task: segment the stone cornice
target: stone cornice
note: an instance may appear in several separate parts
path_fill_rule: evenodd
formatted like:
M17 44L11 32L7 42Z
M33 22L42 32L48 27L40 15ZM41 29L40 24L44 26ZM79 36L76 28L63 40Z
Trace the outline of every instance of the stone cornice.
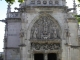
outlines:
M19 36L19 34L6 34L9 36Z
M2 22L6 22L6 20L0 20Z
M19 11L24 12L28 10L35 10L33 9L37 8L41 10L43 9L48 10L55 9L55 8L59 9L63 9L67 11L67 7L65 6L27 6L25 7L17 8Z
M6 20L13 20L14 19L21 20L21 18L6 18Z
M2 48L5 49L19 49L19 47L4 47L6 48Z
M30 7L37 8L48 8L46 7L51 8L68 8L65 6L26 6L22 8L32 8Z
M32 50L32 53L54 53L52 52L56 53L60 53L62 51L60 50Z
M21 22L21 18L6 18L6 22Z
M68 18L68 20L66 21L71 22L75 22L73 23L79 22L75 19L77 18Z
M49 40L51 39L46 40L40 39L42 40L35 40L31 39L28 41L38 43L60 43L61 41L61 39L53 39Z
M65 45L69 47L73 48L77 49L75 48L80 48L80 45L73 45L66 43Z
M25 47L27 45L23 44L20 44L19 47Z

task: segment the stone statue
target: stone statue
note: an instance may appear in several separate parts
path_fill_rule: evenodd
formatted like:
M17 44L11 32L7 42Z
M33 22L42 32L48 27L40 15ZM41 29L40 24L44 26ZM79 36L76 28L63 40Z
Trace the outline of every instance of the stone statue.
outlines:
M37 37L38 29L36 28L35 28L33 36L35 40Z
M53 26L53 37L56 38L57 38L57 26L55 26L57 25Z

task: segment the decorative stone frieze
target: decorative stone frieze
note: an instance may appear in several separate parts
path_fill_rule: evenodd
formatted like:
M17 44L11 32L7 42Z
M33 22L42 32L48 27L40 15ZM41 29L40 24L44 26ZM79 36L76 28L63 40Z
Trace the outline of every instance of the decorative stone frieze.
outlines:
M31 43L31 49L34 50L56 50L60 49L60 44L58 43L49 43L51 44L47 43Z
M65 4L64 4L66 1L62 1L60 0L60 1L59 0L30 0L29 2L28 1L26 1L27 3L21 5L21 7L24 7L24 6L63 6L64 5L65 6ZM61 3L61 2L63 2ZM61 1L61 2L60 2Z
M9 13L8 19L9 18L20 18L20 13L16 12L13 12Z
M41 1L39 0L37 2L37 4L41 4Z

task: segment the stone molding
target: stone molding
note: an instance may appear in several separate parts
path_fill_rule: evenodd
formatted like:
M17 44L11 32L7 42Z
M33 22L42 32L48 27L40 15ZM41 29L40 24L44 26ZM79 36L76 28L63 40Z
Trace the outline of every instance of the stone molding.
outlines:
M5 49L19 49L19 47L4 47L6 48L2 48Z
M35 9L43 10L48 11L54 11L52 10L56 9L60 10L61 9L66 11L66 13L68 8L65 6L29 6L25 7L22 7L17 9L21 12L24 12L35 11Z
M6 22L10 23L8 22L21 22L21 21L20 17L19 19L14 18L16 19L13 18L9 19L7 17Z
M61 39L54 39L50 40L50 39L45 40L41 39L39 40L35 40L31 39L33 40L29 40L30 42L41 43L46 43L44 42L49 43L61 43Z
M74 18L68 18L67 22L70 23L68 22L73 22L74 23L79 22Z

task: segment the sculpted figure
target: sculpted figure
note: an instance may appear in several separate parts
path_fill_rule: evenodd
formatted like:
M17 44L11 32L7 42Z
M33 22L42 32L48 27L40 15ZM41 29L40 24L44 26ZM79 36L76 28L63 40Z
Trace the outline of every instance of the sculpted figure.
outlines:
M38 30L39 29L35 28L33 36L36 40L37 37Z
M54 32L54 38L57 38L57 29L55 27Z
M53 26L53 37L56 38L57 38L57 26Z

